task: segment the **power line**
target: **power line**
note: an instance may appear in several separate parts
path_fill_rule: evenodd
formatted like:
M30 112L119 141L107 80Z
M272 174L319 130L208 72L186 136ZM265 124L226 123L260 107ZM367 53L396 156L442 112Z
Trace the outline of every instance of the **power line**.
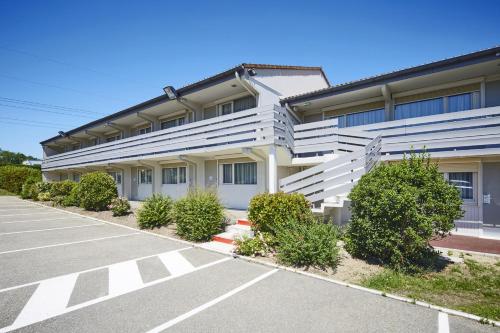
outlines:
M1 124L16 125L25 126L34 127L38 127L54 129L59 129L59 127L46 125L28 124L22 123L18 123L11 121L2 121Z
M41 121L37 120L33 120L16 118L0 116L0 119L5 119L9 121L19 121L32 123L36 124L60 126L72 126L69 124L65 124L50 122Z
M78 108L68 107L51 104L42 103L38 102L18 99L9 98L5 97L0 97L0 101L3 101L8 103L21 104L36 106L47 108L62 110L67 111L73 111L89 113L100 115L104 115L104 113L89 110Z
M115 100L119 100L115 98L111 98L108 96L97 94L91 92L83 91L71 88L59 86L57 85L44 83L42 82L35 81L24 79L17 77L9 75L4 74L0 74L0 77L6 78L12 80L24 82L36 85L45 86L58 89L69 91L85 95L90 95L95 97L104 98L107 100L111 99ZM120 99L120 101L122 101L123 102L124 101Z
M88 115L78 114L73 114L61 111L57 111L47 110L36 108L25 106L20 106L4 104L0 103L0 106L4 106L4 107L20 109L25 110L35 111L49 113L67 116L75 117L79 117L91 119L95 119L96 117Z

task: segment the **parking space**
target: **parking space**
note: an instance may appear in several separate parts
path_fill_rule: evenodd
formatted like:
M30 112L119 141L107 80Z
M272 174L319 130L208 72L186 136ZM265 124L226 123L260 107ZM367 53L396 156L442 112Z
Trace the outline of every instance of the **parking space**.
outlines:
M490 326L481 325L470 320L440 315L437 311L397 301L317 279L248 262L190 246L184 243L40 206L12 197L0 197L0 332L18 331L25 332L198 332L330 332L334 331L379 332L445 332L496 331Z

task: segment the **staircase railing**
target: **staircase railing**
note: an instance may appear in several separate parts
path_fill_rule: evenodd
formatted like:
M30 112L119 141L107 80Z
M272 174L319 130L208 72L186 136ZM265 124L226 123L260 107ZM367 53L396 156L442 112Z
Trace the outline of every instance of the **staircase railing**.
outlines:
M348 193L361 177L364 174L371 170L380 159L381 141L381 136L376 136L365 146L354 151L346 153L332 160L320 164L280 180L280 189L286 193L296 192L304 194L309 201L314 204L325 199Z

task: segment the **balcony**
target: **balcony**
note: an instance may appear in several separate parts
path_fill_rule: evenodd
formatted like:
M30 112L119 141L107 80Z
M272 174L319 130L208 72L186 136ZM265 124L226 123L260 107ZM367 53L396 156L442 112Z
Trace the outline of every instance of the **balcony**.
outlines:
M226 149L261 146L271 144L290 145L291 136L287 127L287 115L284 109L275 105L269 105L255 108L222 116L149 133L78 150L49 156L42 162L42 169L46 171L67 168L72 168L140 160L173 156L185 154L193 154Z
M351 152L365 146L370 140L378 135L382 136L382 160L400 160L403 154L412 151L421 151L425 150L430 153L432 157L477 156L481 155L500 154L500 107L491 107L471 110L371 124L346 128L338 128L338 119L333 119L294 126L294 162L299 165L301 160L305 160L314 155L318 161L328 155L343 154Z

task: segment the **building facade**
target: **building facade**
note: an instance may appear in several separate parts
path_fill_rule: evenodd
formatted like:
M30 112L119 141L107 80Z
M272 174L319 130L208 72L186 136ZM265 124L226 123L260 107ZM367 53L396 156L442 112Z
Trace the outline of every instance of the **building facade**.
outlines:
M406 152L426 150L437 161L444 176L461 190L465 214L457 226L499 225L500 212L500 47L472 53L331 87L321 68L313 67L243 64L209 78L176 90L166 86L164 95L43 141L44 158L42 169L45 180L78 179L82 173L97 170L107 171L115 178L119 194L134 200L143 200L156 191L178 198L194 187L215 189L226 207L245 209L251 197L260 192L301 192L311 201L314 212L332 215L336 221L348 221L349 215L347 195L359 178L377 163L401 160Z

